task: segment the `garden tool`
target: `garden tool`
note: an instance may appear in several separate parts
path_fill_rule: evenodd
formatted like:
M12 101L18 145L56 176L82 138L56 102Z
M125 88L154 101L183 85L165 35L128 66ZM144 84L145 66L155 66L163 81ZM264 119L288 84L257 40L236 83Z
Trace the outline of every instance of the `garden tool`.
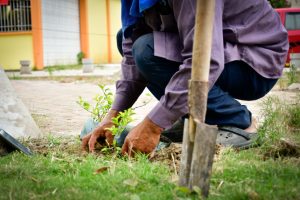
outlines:
M181 163L179 177L179 185L195 191L199 188L203 197L207 197L209 190L209 183L211 174L217 135L217 128L215 127L204 124L205 119L208 93L209 86L208 81L209 75L212 43L213 23L215 8L215 0L197 0L197 6L195 19L194 40L192 60L192 72L191 79L189 83L189 110L190 116L188 120L186 118L185 122L182 151Z
M2 129L0 129L0 156L4 156L8 154L13 151L18 150L22 152L27 155L32 155L32 152L28 148L23 145L17 140L8 133Z

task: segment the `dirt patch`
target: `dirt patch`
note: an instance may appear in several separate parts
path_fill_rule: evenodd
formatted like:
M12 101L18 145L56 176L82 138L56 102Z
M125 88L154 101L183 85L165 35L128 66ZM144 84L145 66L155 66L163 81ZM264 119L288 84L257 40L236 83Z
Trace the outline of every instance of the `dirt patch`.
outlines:
M181 156L182 150L182 144L176 143L171 143L169 147L161 149L160 151L155 152L154 156L150 159L151 161L156 162L160 162L165 164L168 165L172 172L178 172L179 170Z
M31 138L23 141L23 144L27 146L34 154L48 155L49 153L58 152L64 153L72 155L76 155L80 156L85 154L85 153L81 151L79 138L73 136L63 137L53 137L49 135L48 137L39 138L35 139Z
M281 138L277 144L269 148L264 155L265 160L266 159L269 158L279 159L277 158L290 157L300 158L300 145L288 139L282 138Z
M180 164L181 160L182 148L182 144L178 143L171 143L169 147L161 149L160 151L155 152L154 156L150 159L151 161L156 162L160 162L165 164L168 165L171 171L174 172L178 173L179 171ZM221 150L221 146L220 145L216 145L215 154L214 160L216 161L217 160Z

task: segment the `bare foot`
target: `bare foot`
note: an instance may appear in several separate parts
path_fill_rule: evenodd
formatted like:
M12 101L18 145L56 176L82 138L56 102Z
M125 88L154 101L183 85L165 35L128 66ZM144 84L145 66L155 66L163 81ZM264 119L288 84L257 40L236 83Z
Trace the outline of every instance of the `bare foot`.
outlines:
M252 121L250 126L247 128L243 130L249 133L257 133L258 125L257 127L257 122L256 118L253 118L252 116Z

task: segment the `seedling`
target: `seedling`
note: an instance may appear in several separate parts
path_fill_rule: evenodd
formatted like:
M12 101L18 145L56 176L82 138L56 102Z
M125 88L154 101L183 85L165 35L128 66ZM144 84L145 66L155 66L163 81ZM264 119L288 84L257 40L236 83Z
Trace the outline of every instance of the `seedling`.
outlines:
M91 113L91 117L97 122L101 122L102 121L109 110L111 108L113 100L113 95L110 89L103 85L98 84L99 89L100 87L101 93L96 95L93 100L95 101L95 105L93 106L88 102L84 100L83 100L81 96L79 96L79 100L77 102L82 108Z
M82 99L83 98L81 96L77 102L83 108L89 112L90 112L93 119L95 121L99 123L103 120L105 116L108 112L112 105L113 99L113 95L110 89L105 86L98 84L99 87L102 93L98 94L94 97L95 105L93 106L88 102ZM110 128L108 130L112 132L112 133L115 137L119 136L128 124L133 121L134 109L135 108L131 108L119 113L117 117L112 118L112 121L114 125ZM121 148L117 147L116 139L115 141L114 139L112 148L116 150L117 151L121 150L119 149ZM112 149L108 146L109 147L105 147L100 151L104 152L108 152Z

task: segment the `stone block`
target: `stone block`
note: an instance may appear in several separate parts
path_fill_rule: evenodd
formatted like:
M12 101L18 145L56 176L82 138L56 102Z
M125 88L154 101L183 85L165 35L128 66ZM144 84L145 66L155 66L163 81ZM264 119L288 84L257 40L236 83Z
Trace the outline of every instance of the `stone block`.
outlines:
M28 137L35 138L41 136L41 132L33 119L30 114L28 110L22 101L17 95L15 91L5 73L3 69L0 68L0 124L0 128L11 134L14 138L24 138Z

